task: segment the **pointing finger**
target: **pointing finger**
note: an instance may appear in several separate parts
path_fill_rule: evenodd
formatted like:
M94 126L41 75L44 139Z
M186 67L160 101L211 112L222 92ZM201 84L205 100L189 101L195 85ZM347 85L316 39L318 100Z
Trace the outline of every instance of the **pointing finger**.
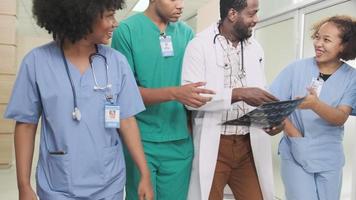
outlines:
M215 94L215 92L211 90L202 88L196 88L195 92L201 94Z

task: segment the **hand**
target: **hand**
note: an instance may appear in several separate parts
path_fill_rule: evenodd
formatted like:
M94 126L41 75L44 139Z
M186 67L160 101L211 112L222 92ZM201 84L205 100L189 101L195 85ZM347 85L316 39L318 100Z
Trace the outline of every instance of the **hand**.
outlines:
M263 128L264 131L271 136L273 136L279 133L284 130L285 124L285 122L282 122L282 123L276 126L265 128Z
M303 135L293 124L290 120L291 119L287 118L284 120L285 126L284 133L289 137L303 137Z
M202 88L198 88L205 85L207 83L200 82L196 82L198 83L193 83L184 85L175 89L174 96L174 98L183 104L196 108L200 107L204 105L209 101L213 98L211 97L205 97L200 94L214 94L216 93L211 90L206 89Z
M249 87L245 88L234 88L232 94L232 102L242 101L241 100L245 102L249 105L254 106L258 106L264 103L272 102L274 101L278 101L278 99L271 94L266 91L256 87Z
M19 200L37 200L37 196L35 192L34 191L31 186L26 187L21 189L19 189Z
M298 106L298 108L303 109L312 109L318 104L319 100L319 99L314 89L310 88L307 88L308 92L308 94L305 98L303 102Z
M149 176L147 177L141 177L141 178L140 182L138 186L138 190L139 200L153 200L154 198L153 190L152 187L151 182Z

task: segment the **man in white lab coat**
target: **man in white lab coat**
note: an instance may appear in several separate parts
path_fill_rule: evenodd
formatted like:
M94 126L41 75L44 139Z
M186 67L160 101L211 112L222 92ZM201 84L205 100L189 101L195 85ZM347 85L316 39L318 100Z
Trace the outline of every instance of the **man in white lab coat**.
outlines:
M186 50L183 63L182 84L198 82L206 82L205 88L216 91L211 101L197 109L188 107L192 112L193 133L195 153L193 164L188 196L188 200L222 200L225 186L229 185L236 199L241 200L272 200L274 187L273 181L271 151L269 134L274 135L282 130L283 125L269 129L262 129L245 126L232 126L220 125L225 121L239 117L261 104L277 100L275 97L263 90L265 86L265 78L263 66L263 51L259 44L251 37L253 28L257 22L258 0L220 0L220 14L221 20L200 33L190 42Z

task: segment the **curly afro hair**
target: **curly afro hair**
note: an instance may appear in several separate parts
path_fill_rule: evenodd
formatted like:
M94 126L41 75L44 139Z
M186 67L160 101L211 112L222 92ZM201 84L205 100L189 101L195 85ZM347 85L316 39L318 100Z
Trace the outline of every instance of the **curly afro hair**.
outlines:
M316 36L320 28L320 27L326 23L331 23L335 25L340 32L341 44L345 46L344 47L343 51L340 53L339 57L345 61L355 59L356 57L356 20L348 16L342 15L344 16L333 16L323 20L315 24L312 28L313 33L312 34L312 39L315 39Z
M41 28L44 28L53 36L54 40L57 40L61 42L65 39L67 39L73 43L83 38L88 34L92 32L92 27L95 21L99 15L99 13L101 17L105 10L115 10L122 9L124 5L124 0L33 0L33 9L32 9L34 17Z

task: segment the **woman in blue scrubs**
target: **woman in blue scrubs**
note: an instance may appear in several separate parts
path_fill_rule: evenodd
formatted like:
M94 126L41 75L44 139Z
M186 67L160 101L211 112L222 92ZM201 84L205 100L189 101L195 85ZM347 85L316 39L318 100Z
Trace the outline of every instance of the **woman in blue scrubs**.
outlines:
M315 57L296 61L285 68L273 82L270 89L273 94L282 100L294 99L302 96L306 96L299 110L295 111L286 121L284 135L279 146L279 152L281 160L281 173L285 189L286 199L291 200L339 200L342 181L342 168L345 162L342 143L344 131L343 125L351 113L355 113L356 91L356 70L344 62L356 58L356 22L348 16L334 16L321 21L313 27L313 36L315 52Z
M9 104L5 113L6 117L16 120L15 135L15 144L17 175L20 200L37 199L36 194L30 184L31 168L36 130L41 117L40 152L36 175L37 181L37 194L40 199L47 200L118 200L123 199L123 189L125 182L125 164L122 149L122 139L141 172L141 178L138 194L140 199L153 199L153 195L149 173L143 152L139 134L134 115L144 110L144 106L134 78L126 59L123 55L101 44L108 44L114 30L117 26L117 22L114 17L115 10L122 8L123 0L62 0L58 1L40 0L33 0L33 13L39 26L43 27L53 35L54 41L34 49L26 55L22 62Z

